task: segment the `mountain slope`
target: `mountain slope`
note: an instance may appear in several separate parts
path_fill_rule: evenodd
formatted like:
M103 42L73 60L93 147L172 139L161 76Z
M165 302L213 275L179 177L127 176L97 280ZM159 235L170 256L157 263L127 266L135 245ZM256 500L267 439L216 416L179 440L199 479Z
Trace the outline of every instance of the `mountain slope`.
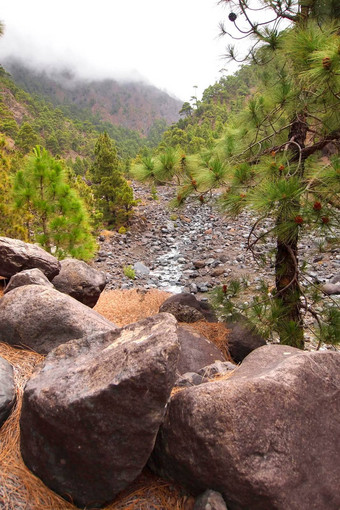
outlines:
M17 61L5 61L4 66L11 74L16 84L24 89L27 93L40 95L52 102L54 106L62 107L71 117L84 120L84 116L137 131L143 136L147 136L150 130L156 121L163 120L164 127L178 120L182 102L153 86L141 82L121 83L110 79L86 81L75 77L70 71L56 71L50 75L45 72L31 70L23 64Z

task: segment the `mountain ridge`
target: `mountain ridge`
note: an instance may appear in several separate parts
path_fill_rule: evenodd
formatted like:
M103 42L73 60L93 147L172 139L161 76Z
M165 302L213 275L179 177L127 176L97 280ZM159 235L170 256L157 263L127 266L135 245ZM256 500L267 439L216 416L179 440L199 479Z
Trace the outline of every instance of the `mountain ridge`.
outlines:
M143 136L147 136L155 122L164 121L164 126L177 122L182 102L154 86L141 81L121 83L112 79L82 79L76 76L68 69L52 72L50 76L47 71L30 70L28 66L17 60L7 60L3 64L4 68L10 73L15 83L30 94L42 96L53 104L79 119L89 114L99 121L121 126L138 132Z

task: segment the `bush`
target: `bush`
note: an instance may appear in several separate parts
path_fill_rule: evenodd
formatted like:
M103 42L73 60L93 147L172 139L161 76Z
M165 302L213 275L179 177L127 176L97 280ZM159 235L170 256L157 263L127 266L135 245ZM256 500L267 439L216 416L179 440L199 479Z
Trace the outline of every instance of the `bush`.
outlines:
M130 279L134 280L135 278L136 277L134 268L130 265L128 266L124 266L123 269L124 275Z

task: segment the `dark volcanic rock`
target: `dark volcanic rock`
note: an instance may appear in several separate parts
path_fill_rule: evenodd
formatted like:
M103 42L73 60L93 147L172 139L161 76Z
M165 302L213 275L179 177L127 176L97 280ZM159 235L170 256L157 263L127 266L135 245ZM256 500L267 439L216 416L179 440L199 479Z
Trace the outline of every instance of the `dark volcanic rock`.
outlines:
M161 312L165 312L173 314L179 322L196 322L201 320L205 320L209 322L217 322L217 319L211 307L206 303L199 301L191 293L182 293L180 294L176 294L167 299L161 306L159 310Z
M257 333L255 327L243 316L237 313L232 321L225 323L229 331L228 338L228 349L232 358L236 363L240 363L250 352L259 347L266 345L265 339Z
M178 327L178 334L181 347L180 356L177 369L180 374L184 374L188 372L196 372L217 360L221 361L225 361L225 358L222 353L217 347L216 345L211 342L206 338L198 333L185 327Z
M90 307L93 308L97 302L101 293L105 287L106 283L106 278L105 274L92 267L80 260L69 258L61 261L61 268L59 273L53 280L53 284L57 290L71 296L77 300Z
M15 401L15 387L13 375L13 369L11 365L4 358L0 357L0 427L8 416L12 408Z
M160 476L170 478L184 485L194 492L199 493L209 488L221 492L230 510L338 510L340 506L340 476L339 463L340 453L339 430L340 400L340 354L336 352L305 352L286 346L274 345L261 347L252 352L230 378L185 389L175 394L168 405L166 416L158 436L155 449L149 464Z
M24 270L12 276L9 281L4 291L4 295L15 288L26 285L42 285L50 288L54 288L53 284L52 284L40 269L34 268L32 269Z
M38 246L15 239L4 237L0 237L0 276L9 277L23 270L28 269L37 268L41 270L46 276L50 280L59 273L60 267L59 261L53 256Z
M138 476L150 456L173 384L179 351L176 320L170 315L160 314L121 329L70 342L52 351L25 387L21 420L21 448L23 457L28 467L50 487L67 499L71 498L77 505L91 508L108 502Z
M72 339L81 338L96 332L116 329L115 325L93 310L67 295L41 285L27 285L14 289L2 297L0 301L0 341L16 346L32 349L42 354L46 354L55 347Z

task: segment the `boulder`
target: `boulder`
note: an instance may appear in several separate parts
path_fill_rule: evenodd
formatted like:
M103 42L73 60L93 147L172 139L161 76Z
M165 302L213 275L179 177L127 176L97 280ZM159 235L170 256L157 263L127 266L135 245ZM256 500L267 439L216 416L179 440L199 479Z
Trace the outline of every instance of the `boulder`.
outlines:
M60 262L61 268L59 274L54 278L52 282L56 289L61 292L69 295L84 304L92 308L94 307L98 300L101 293L105 287L106 283L106 275L82 261L76 259L68 258Z
M24 242L20 240L4 237L0 237L0 275L6 277L10 277L19 272L26 269L38 268L44 273L49 280L51 280L59 273L60 267L59 261L53 256L37 245Z
M139 262L134 263L134 265L133 267L137 275L138 274L144 275L148 275L150 274L150 270L146 265L141 262L137 261Z
M221 494L215 491L207 490L201 495L196 499L193 510L227 510L227 508L223 498Z
M226 323L227 329L229 330L228 339L228 348L230 355L236 364L242 362L245 357L256 348L266 345L266 341L261 335L257 333L255 326L250 323L245 317L240 314L235 314L232 319L232 320Z
M340 473L339 469L340 447L339 435L340 391L339 373L340 367L340 354L336 352L304 352L294 348L280 345L270 345L255 349L229 378L185 389L173 395L157 439L155 449L150 461L150 467L161 476L169 478L187 487L194 493L200 493L208 488L221 492L230 510L312 510L338 510L340 506Z
M0 341L19 347L31 349L42 354L46 354L55 347L72 339L81 338L96 332L116 329L116 326L98 313L67 295L41 285L26 285L14 289L3 296L0 301Z
M340 273L337 273L337 274L333 276L330 280L330 283L333 284L340 283Z
M184 374L188 372L197 372L202 368L213 363L215 361L226 361L224 356L218 347L206 338L195 331L186 327L178 327L178 335L181 347L180 356L177 369L179 374Z
M15 401L15 388L12 365L8 361L1 357L0 358L0 427L8 416L12 408Z
M52 489L81 507L93 508L110 501L140 474L152 451L156 437L174 381L179 349L176 320L169 314L160 314L121 329L75 340L60 346L49 354L25 387L20 425L21 429L21 449L23 458L28 467Z
M36 268L24 270L12 276L9 281L4 291L4 295L15 288L26 285L40 285L45 286L50 288L54 288L53 284L52 284L41 270Z
M335 282L337 283L325 283L322 287L323 292L328 295L333 295L340 294L340 282Z
M200 269L205 267L206 266L206 262L203 260L195 260L194 259L193 264L196 269Z
M160 307L159 311L173 314L179 322L185 322L190 323L205 320L209 322L217 322L217 318L209 304L199 301L191 293L179 293L181 294L176 294L167 299Z

